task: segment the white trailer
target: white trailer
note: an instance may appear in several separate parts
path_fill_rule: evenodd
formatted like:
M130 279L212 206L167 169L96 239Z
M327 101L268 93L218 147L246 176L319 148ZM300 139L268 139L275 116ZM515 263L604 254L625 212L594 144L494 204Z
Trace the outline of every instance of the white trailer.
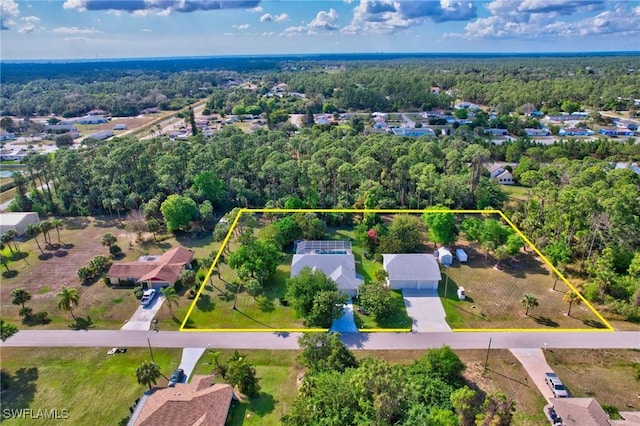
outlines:
M467 254L463 249L459 248L455 250L456 259L457 258L459 262L463 263L467 262L468 258Z

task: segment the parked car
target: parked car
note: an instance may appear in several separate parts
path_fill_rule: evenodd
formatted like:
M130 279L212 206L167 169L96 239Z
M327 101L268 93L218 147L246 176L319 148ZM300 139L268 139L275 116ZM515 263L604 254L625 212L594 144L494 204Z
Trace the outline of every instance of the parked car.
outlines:
M142 306L146 306L150 304L150 303L153 299L155 295L156 291L155 289L148 289L150 290L145 290L141 299L140 298L140 303Z
M176 384L181 382L185 375L183 369L179 368L180 369L175 370L170 378L168 386L173 388Z
M559 378L555 373L547 372L545 375L545 381L551 389L553 393L555 398L567 397L569 396L566 388L562 382Z

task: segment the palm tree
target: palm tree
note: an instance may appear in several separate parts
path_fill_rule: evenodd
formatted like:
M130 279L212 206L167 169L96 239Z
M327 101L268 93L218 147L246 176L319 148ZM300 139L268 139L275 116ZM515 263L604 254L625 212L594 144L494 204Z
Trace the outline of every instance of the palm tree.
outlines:
M49 231L53 229L53 226L51 222L47 220L39 222L39 225L45 239L45 243L49 246L51 245L51 241L49 237Z
M521 306L525 307L526 309L525 315L528 316L528 314L529 310L540 305L537 299L532 295L527 294L525 295L524 295L520 302Z
M69 311L73 319L77 322L77 319L74 314L73 311L74 306L77 306L79 302L79 295L77 289L73 288L68 288L63 285L60 292L57 296L59 297L58 307L60 310Z
M8 237L9 241L9 243L13 242L16 252L20 252L19 245L18 247L17 240L18 234L16 230L12 229L8 229L5 233Z
M29 224L31 225L27 225L25 229L25 233L28 238L34 238L40 251L41 251L41 254L45 254L41 247L37 238L37 235L39 235L41 231L39 226L35 224Z
M582 301L580 297L577 292L570 290L563 296L563 301L569 305L567 316L570 316L572 307L573 304L580 305Z
M173 286L168 286L161 289L161 293L165 298L167 302L167 305L172 316L173 317L174 315L172 311L172 306L174 303L177 307L180 297Z
M2 243L3 248L8 247L12 255L15 253L14 250L11 245L11 242L13 239L9 233L8 231L6 232L1 234L0 237L0 243Z
M136 376L138 384L148 385L150 390L152 390L151 384L155 385L157 383L157 379L162 375L160 370L160 366L154 362L144 361L136 370Z
M57 234L57 240L60 244L61 241L60 236L60 228L65 224L59 219L53 219L52 221L51 219L51 224L55 227Z

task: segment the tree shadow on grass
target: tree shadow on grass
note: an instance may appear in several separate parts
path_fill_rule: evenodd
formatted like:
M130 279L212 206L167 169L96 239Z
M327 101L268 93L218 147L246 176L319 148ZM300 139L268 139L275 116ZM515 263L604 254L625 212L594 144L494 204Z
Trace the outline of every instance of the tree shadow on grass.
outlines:
M6 271L5 269L1 274L3 278L7 278L7 279L16 277L18 275L18 271L16 270L12 270Z
M587 319L588 320L583 320L583 323L588 326L591 327L601 329L607 328L604 324L600 322L595 320Z
M240 314L253 321L256 322L256 323L268 328L274 328L262 322L261 322L250 316L241 311L237 308L236 307L235 311Z
M549 327L559 327L559 324L555 321L547 317L541 316L537 317L532 317L537 324L543 325Z
M87 330L91 328L94 328L95 326L90 316L85 317L87 318L79 317L77 317L74 323L69 324L69 328L73 329L74 330Z
M258 396L254 397L249 400L249 409L257 415L262 417L270 413L274 410L276 402L272 395L262 392L260 392Z
M25 259L29 256L29 253L20 251L21 252L15 252L11 254L8 258L11 261L17 261Z
M210 312L214 310L215 308L215 301L212 300L210 295L206 294L201 294L196 303L196 306L200 311L205 312Z
M36 382L39 376L37 367L19 368L13 375L3 370L1 373L2 391L2 405L3 409L27 409L33 401L37 390L36 386Z
M262 312L271 312L275 311L275 306L272 300L271 300L264 296L259 296L255 299Z
M492 368L487 367L487 371L505 378L511 381L527 387L530 387L529 383L521 381L503 374L491 369Z
M77 230L84 229L89 225L90 221L85 217L75 217L73 218L65 218L64 223L65 223L65 227L70 230Z

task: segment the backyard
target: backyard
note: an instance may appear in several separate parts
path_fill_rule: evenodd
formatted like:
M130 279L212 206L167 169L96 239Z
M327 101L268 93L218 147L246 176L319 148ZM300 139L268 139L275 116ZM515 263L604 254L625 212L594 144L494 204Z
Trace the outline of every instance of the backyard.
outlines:
M569 305L563 301L563 297L569 289L561 280L557 281L555 290L553 290L554 278L544 263L530 253L521 253L512 261L502 261L500 269L495 268L496 261L490 256L485 262L485 255L471 245L462 246L469 256L468 262L463 264L456 261L443 274L439 289L447 315L447 321L452 328L489 329L503 328L516 329L538 329L581 328L588 329L605 328L605 326L586 305L574 303L571 310L571 316L567 316ZM539 306L530 309L529 314L525 316L525 308L521 306L521 300L526 293L537 298ZM465 287L466 300L458 300L457 293L458 286ZM447 297L443 298L446 286Z

